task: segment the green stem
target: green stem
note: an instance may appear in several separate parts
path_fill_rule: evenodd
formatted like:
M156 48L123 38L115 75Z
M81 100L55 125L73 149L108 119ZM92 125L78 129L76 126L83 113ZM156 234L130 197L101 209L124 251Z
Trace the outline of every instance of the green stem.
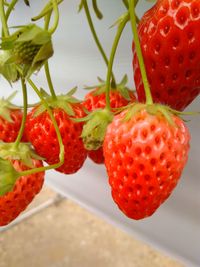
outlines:
M48 60L45 64L45 72L49 88L52 98L52 99L56 100L57 98L57 96L56 96L52 81L49 69L49 67Z
M44 25L44 29L47 30L49 29L50 19L51 19L52 11L48 13L44 18L45 24Z
M21 78L21 82L23 95L23 116L19 132L14 144L14 148L17 148L19 145L24 132L26 120L27 114L28 103L27 96L27 90L25 80L22 76Z
M90 29L96 44L101 54L106 65L108 66L108 59L101 44L96 32L92 19L87 2L87 0L83 0L83 4L85 12L88 22ZM112 87L115 88L116 88L116 82L113 72L112 74Z
M49 67L49 65L48 60L45 64L45 73L47 80L48 86L52 97L55 101L57 99L56 94L54 89L53 84L51 77ZM53 12L49 12L45 17L45 24L44 26L45 30L48 30L51 17L52 13Z
M129 9L129 5L128 0L122 0L124 4L127 9L128 11ZM140 21L140 19L139 18L135 13L137 25ZM135 0L135 8L137 5L139 0Z
M14 8L16 4L18 1L19 0L12 0L12 2L10 3L6 12L6 20L8 20L8 19L10 15L10 14Z
M113 64L116 52L121 35L126 25L129 20L129 14L127 13L124 17L122 21L120 23L118 28L117 33L114 40L110 56L110 60L109 61L107 73L106 86L106 108L110 110L110 83L112 71Z
M9 36L9 31L7 23L6 18L4 7L4 0L0 0L0 15L2 24L3 34L6 38L7 37Z
M102 19L103 17L102 13L101 12L98 7L97 2L97 0L92 0L92 2L93 8L98 19Z
M54 18L54 23L51 29L49 29L49 33L52 34L56 31L59 21L59 12L57 0L52 0L53 7L55 19Z
M142 52L138 35L136 23L135 8L135 0L129 0L129 9L131 24L134 38L135 46L136 51L138 59L143 82L144 86L145 93L146 99L146 104L153 104L152 96L151 93L147 77L145 66L143 58Z
M41 101L47 110L52 121L56 132L60 148L59 160L61 160L58 163L51 165L28 170L20 172L19 173L20 176L24 176L29 175L40 172L46 171L52 169L56 169L63 165L64 161L64 146L63 144L61 135L56 121L53 115L51 110L48 105L48 104L36 86L30 78L29 77L28 82L39 97L41 100Z

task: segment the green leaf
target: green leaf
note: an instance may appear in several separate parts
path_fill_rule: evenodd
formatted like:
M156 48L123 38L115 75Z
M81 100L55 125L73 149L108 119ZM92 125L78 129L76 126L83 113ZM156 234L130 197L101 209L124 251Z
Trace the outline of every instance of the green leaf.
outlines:
M0 158L0 196L4 196L7 193L13 190L16 180L20 177L19 173L15 170L13 166L9 160L7 160Z

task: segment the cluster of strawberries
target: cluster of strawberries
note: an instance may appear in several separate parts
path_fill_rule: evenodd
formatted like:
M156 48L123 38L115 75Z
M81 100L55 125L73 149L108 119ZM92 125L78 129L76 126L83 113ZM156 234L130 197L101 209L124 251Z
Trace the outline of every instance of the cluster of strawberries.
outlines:
M23 211L42 187L44 179L43 162L44 160L49 166L59 164L61 151L63 154L62 164L55 169L65 174L72 174L78 171L83 165L88 155L96 164L105 164L107 171L113 199L124 214L133 219L141 219L152 215L159 206L167 199L178 182L188 158L190 135L185 123L178 116L198 95L200 91L200 53L198 53L200 42L200 1L192 0L158 0L154 7L146 12L138 25L138 32L148 79L153 99L156 104L145 104L146 97L136 51L133 43L133 60L134 76L138 99L128 88L125 96L118 87L110 89L109 95L112 118L100 143L97 137L95 145L89 146L95 135L100 136L97 128L93 127L91 132L86 138L82 138L86 124L84 119L89 113L106 109L106 92L100 87L87 94L82 102L78 102L70 93L60 96L48 96L46 93L44 98L56 122L62 140L63 152L61 147L56 129L48 110L43 103L39 104L30 111L27 116L22 139L21 150L26 156L26 142L30 142L35 152L29 153L29 162L18 156L8 157L4 147L5 143L11 144L15 142L19 132L23 116L22 111L11 105L8 100L4 100L4 116L0 112L0 138L3 142L0 146L0 157L9 159L16 171L23 174L15 182L11 190L5 190L0 197L0 226L8 224ZM27 171L38 167L41 172L32 173ZM0 178L0 188L8 183ZM101 116L98 121L101 125Z

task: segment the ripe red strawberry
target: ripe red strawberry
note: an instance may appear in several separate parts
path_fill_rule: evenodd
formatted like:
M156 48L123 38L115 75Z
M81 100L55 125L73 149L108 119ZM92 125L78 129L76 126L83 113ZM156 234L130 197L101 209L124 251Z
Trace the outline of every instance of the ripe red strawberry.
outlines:
M112 190L112 197L120 209L130 218L138 220L152 215L155 211L169 196L176 185L181 175L183 169L187 161L188 156L190 135L188 130L181 119L172 114L172 119L175 125L171 125L163 115L150 115L144 108L142 110L133 115L131 115L129 119L125 120L127 111L125 111L115 117L113 121L108 127L103 147L106 166L109 178L109 182Z
M86 95L84 100L83 105L89 112L96 110L96 109L105 108L106 104L106 96L105 91L98 93L98 91L102 89L98 88L97 88L96 89L92 91ZM111 88L110 95L110 104L112 109L119 108L125 106L126 106L131 102L137 101L133 92L127 89L125 89L128 93L129 99L128 99L123 95L121 94L119 90L112 90ZM88 151L88 155L94 162L98 164L102 164L104 163L104 159L103 152L102 148L100 148L97 150Z
M0 101L0 141L7 142L13 142L16 140L21 124L23 114L21 110L10 102L14 97L16 94L16 92L13 93L13 94L6 99L2 98ZM26 141L24 136L21 140Z
M5 118L0 115L0 140L6 142L13 142L15 141L19 131L21 124L22 117L22 113L21 110L9 110L9 113L11 120L9 121Z
M38 173L22 177L19 178L16 182L13 190L0 197L0 226L4 226L8 224L16 218L21 212L25 210L27 206L28 206L35 196L35 195L39 193L43 185L44 179L44 172L39 172L41 173ZM23 171L29 169L29 168L24 165L21 161L17 160L13 160L12 162L15 169L15 170L19 171ZM43 166L42 161L34 159L32 159L32 163L34 167L41 167Z
M200 92L200 55L199 51L200 39L200 1L194 0L158 0L154 6L145 13L138 26L138 32L149 82L154 102L166 104L175 109L182 110L190 104ZM145 94L138 62L133 44L134 57L133 62L134 72L134 76L139 102L145 102Z
M58 125L60 131L64 146L65 150L65 160L63 165L56 170L66 174L71 174L77 172L82 166L87 156L87 152L84 147L81 137L83 122L74 122L66 112L64 109L58 108L53 108L52 111ZM59 162L59 151L60 151L56 133L53 124L47 111L44 111L40 114L35 116L35 112L38 110L35 107L27 116L26 128L25 130L27 139L31 142L35 149L38 155L44 158L47 163L51 165ZM81 105L76 103L77 104L71 104L74 114L75 112L74 118L82 118L85 114L83 110Z

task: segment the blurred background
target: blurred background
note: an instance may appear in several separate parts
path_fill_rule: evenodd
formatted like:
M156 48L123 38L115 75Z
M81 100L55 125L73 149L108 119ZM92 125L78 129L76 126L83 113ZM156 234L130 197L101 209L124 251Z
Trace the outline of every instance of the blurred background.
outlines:
M104 167L95 166L89 159L77 174L67 177L61 174L51 171L47 173L46 185L43 191L36 199L30 208L46 203L49 207L15 226L0 229L0 267L49 266L89 267L94 265L98 266L165 267L187 266L195 267L200 266L199 250L200 246L200 198L199 194L200 182L199 176L200 172L200 163L198 142L200 130L199 117L194 117L188 123L192 136L191 148L189 162L178 186L168 201L150 218L137 222L128 219L119 211L112 201ZM78 0L64 1L60 6L60 22L59 27L54 37L54 46L55 52L54 56L50 61L50 66L55 87L58 93L63 93L77 85L79 89L76 95L81 99L86 92L83 87L97 84L97 76L106 79L106 68L98 52L92 37L83 11L78 14ZM121 0L100 0L99 5L104 15L103 21L99 21L94 17L97 32L108 55L109 55L113 40L117 27L109 28L125 10ZM129 86L134 89L132 69L132 36L129 24L123 34L117 53L113 69L119 82L126 72L129 77ZM10 26L24 24L32 17L37 15L46 1L30 1L31 8L26 7L22 1L20 1L10 19ZM18 104L22 103L19 85L18 83L12 89L7 82L1 80L0 96L7 96L15 89L19 90L16 100ZM37 85L46 88L45 79L42 70L34 79ZM140 16L151 4L145 1L141 0L137 11ZM39 101L30 89L29 98L30 103ZM198 110L199 98L188 108L192 110ZM56 194L60 195L65 198L58 198Z

